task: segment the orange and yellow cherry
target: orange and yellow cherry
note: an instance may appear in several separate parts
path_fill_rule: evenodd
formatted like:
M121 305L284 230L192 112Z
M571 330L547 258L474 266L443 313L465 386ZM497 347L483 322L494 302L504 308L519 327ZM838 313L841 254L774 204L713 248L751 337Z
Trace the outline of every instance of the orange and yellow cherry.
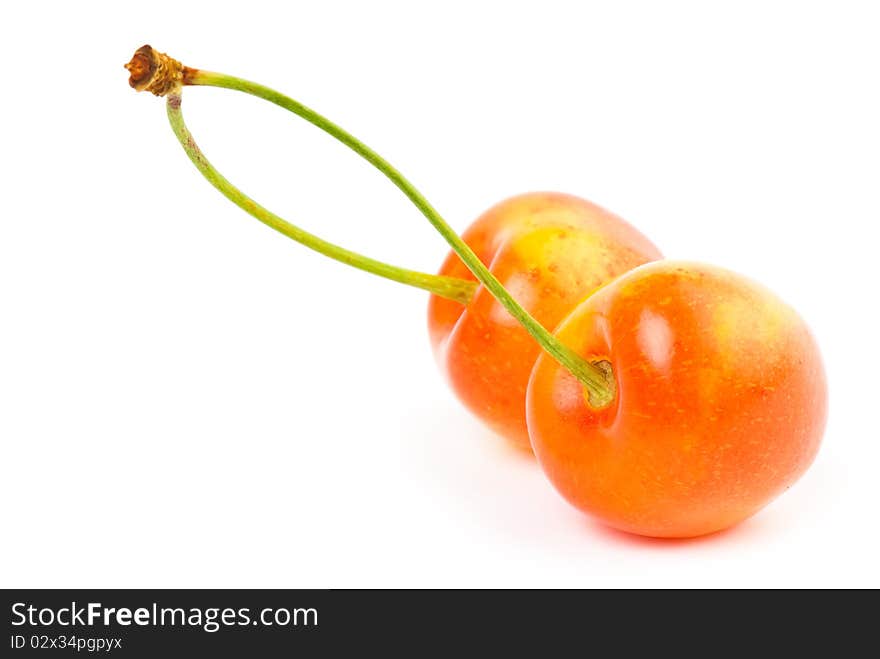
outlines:
M506 289L543 326L552 330L577 304L607 282L637 266L662 257L657 248L630 224L589 201L567 194L546 192L525 194L505 200L484 213L461 236ZM432 294L429 304L429 332L435 355L460 401L490 428L527 450L529 442L525 416L525 396L528 379L541 348L513 316L481 285L467 305ZM475 277L454 252L449 253L439 272L446 277L476 281Z
M539 463L554 486L574 506L613 527L636 534L661 537L691 537L724 529L749 517L793 484L811 464L820 444L826 417L826 380L819 351L808 328L796 312L763 287L735 273L707 265L665 261L639 267L604 287L571 312L554 335L584 359L611 369L615 394L609 404L597 409L574 376L546 354L538 359L529 383L527 409L531 441Z

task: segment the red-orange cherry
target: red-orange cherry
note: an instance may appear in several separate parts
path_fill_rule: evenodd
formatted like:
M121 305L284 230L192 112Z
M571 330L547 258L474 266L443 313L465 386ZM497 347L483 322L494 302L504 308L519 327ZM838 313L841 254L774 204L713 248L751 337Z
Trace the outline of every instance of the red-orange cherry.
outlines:
M552 330L580 301L619 275L643 263L663 257L648 239L620 218L590 202L571 195L556 193L529 193L503 201L483 214L463 233L462 238L523 307L545 327ZM435 355L461 402L492 429L521 447L530 447L525 416L525 393L530 373L541 350L537 343L482 285L467 306L432 294L429 305L429 330ZM450 253L440 270L440 274L475 281L473 275L454 253Z
M532 445L540 465L559 492L577 508L618 529L647 536L686 537L716 532L749 517L793 484L811 464L820 444L826 420L826 381L821 357L813 336L797 313L765 288L735 273L707 265L662 261L637 268L604 287L571 312L554 334L585 360L610 365L616 391L611 404L596 410L579 381L545 353L537 361L529 384L527 408Z

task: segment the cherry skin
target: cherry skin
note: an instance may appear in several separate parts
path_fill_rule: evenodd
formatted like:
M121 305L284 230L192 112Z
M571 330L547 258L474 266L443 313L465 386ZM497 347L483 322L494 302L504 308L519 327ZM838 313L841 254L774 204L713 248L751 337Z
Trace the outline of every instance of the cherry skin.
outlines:
M594 409L580 382L544 354L537 361L528 388L527 413L532 445L540 465L559 492L576 507L615 528L637 534L659 537L691 537L718 531L746 519L794 483L810 465L819 447L825 424L827 404L826 380L819 350L807 326L796 313L765 288L737 274L709 265L663 261L642 266L620 277L578 306L554 333L587 361L610 363L617 388L614 400L603 409Z
M461 236L519 303L543 326L552 330L578 303L608 281L639 265L663 257L652 243L624 220L581 198L559 193L529 193L505 200L484 213ZM525 414L525 394L531 370L542 349L501 305L481 285L467 306L432 295L429 304L429 330L434 353L459 399L482 421L515 444L530 451ZM454 253L449 253L438 274L476 280Z

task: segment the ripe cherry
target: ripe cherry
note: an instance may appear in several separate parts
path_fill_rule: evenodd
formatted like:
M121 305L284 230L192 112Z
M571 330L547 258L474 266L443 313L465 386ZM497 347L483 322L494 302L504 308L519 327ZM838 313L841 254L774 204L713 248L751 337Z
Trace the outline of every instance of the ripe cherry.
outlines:
M648 536L691 537L720 530L746 519L794 483L806 470L817 453L825 425L827 400L826 381L819 351L811 333L796 312L763 287L735 273L707 265L664 261L641 266L617 279L579 305L561 324L554 334L587 361L610 365L616 391L610 404L598 409L591 404L582 385L552 358L542 355L537 361L529 383L527 406L529 432L536 456L552 484L575 507L618 529Z
M620 274L649 261L663 258L655 246L632 226L611 213L587 201L571 195L550 192L525 194L503 201L480 216L461 237L518 302L543 326L552 329L585 297ZM530 450L525 415L525 397L528 378L542 348L482 285L466 305L432 294L428 312L430 336L435 355L460 400L489 427L519 446ZM450 252L439 272L443 276L477 281L455 252Z

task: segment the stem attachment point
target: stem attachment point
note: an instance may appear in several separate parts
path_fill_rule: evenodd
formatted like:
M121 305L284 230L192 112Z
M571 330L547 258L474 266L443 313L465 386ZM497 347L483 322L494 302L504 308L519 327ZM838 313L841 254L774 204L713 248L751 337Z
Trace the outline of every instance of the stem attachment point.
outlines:
M595 382L587 383L581 378L584 389L584 397L589 407L595 410L600 410L609 406L614 400L616 396L617 388L612 366L610 362L606 360L588 362L594 367L601 372L605 382Z
M178 90L195 71L164 53L158 52L149 45L144 45L135 52L131 59L124 67L130 72L129 85L137 91L148 91L161 97Z

